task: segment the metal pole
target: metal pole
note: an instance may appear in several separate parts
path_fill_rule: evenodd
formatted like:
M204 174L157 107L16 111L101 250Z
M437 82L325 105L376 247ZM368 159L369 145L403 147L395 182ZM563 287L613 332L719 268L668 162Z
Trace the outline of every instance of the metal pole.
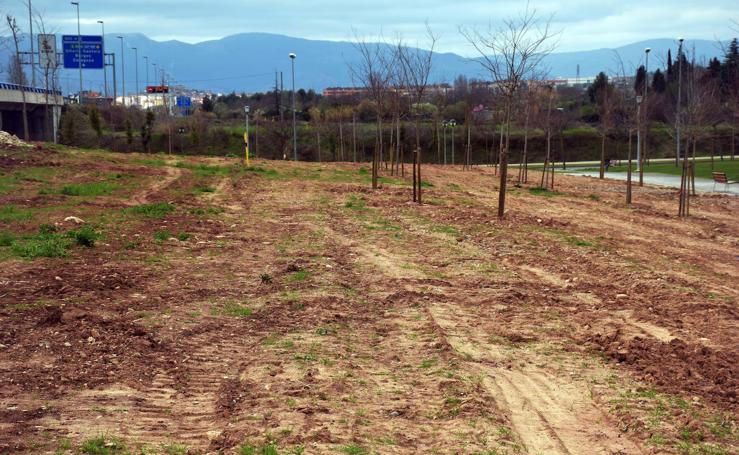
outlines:
M680 132L681 126L681 96L682 74L682 50L683 38L679 38L678 61L678 97L677 101L676 122L676 157L678 164L681 156L681 136Z
M112 70L113 82L113 104L117 104L117 85L116 66L115 53L112 53L108 55L110 55L112 59L112 66L113 72Z
M71 4L76 6L77 14L78 41L78 56L79 78L79 93L78 100L79 104L83 104L82 103L83 79L82 72L81 45L82 47L81 32L80 23L80 19L79 2L71 2Z
M649 128L647 99L648 91L649 69L649 54L652 48L646 48L645 51L646 56L645 59L645 80L643 90L643 110L644 114L643 125L644 130L643 137L641 160L639 166L640 171L639 176L639 187L643 186L644 182L644 163L647 159L647 140Z
M443 124L443 148L444 156L443 154L444 160L444 165L447 165L447 141L446 136L447 124L445 121Z
M148 56L144 56L143 59L145 60L146 64L145 63L146 71L146 85L148 88L149 84L149 63Z
M135 80L136 84L135 87L136 105L139 105L139 91L138 70L138 56L137 47L133 47L132 49L134 50L135 54Z
M293 128L293 155L294 161L297 161L297 140L296 119L295 82L295 62L296 54L292 53L288 55L291 59L292 79L292 106Z
M100 20L97 23L101 24L102 30L102 36L103 56L103 60L104 82L104 90L105 98L107 99L109 95L108 91L107 76L107 68L105 64L105 30L104 21Z
M32 87L36 88L36 78L35 55L34 50L33 27L32 2L28 0L29 23L30 37L30 53L31 51L30 60L32 72ZM38 50L41 51L41 49Z
M125 67L124 44L124 36L118 36L118 39L120 39L121 45L121 60L122 92L122 105L125 106L126 104L126 97L125 74Z

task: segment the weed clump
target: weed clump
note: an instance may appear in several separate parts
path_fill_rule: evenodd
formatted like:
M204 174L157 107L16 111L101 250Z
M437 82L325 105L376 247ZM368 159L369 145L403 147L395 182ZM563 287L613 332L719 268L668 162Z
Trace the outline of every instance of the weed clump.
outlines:
M133 213L149 218L163 218L175 210L174 205L167 203L155 203L153 204L146 204L137 206L130 209L129 210Z

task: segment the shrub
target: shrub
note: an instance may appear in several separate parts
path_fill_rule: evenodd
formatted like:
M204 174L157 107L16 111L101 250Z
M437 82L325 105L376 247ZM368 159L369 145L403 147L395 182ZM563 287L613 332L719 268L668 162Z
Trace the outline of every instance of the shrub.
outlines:
M99 233L95 231L92 227L88 226L84 226L77 230L73 230L68 232L69 237L75 240L76 244L82 246L89 248L93 247L97 239L99 239L100 235Z

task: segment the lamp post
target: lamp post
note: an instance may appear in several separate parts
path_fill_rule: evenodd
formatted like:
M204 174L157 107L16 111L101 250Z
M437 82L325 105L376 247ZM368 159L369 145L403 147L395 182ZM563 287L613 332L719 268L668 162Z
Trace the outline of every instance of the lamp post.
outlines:
M121 65L122 87L122 103L125 108L126 105L126 96L125 73L125 67L124 44L124 36L117 36L118 39L120 39L121 47Z
M32 4L31 0L28 0L29 25L30 53L30 58L32 73L32 87L36 89L36 76L35 55L34 50L33 27L33 23ZM38 50L41 52L41 49Z
M456 125L456 120L452 119L449 122L452 132L451 141L452 139L451 150L451 161L452 167L455 163L455 135L454 133Z
M643 186L644 162L646 161L647 153L647 140L649 128L648 115L647 94L648 96L649 56L650 51L651 53L651 48L647 47L645 50L645 78L642 97L643 98L644 126L641 160L639 163L639 187Z
M678 164L681 156L681 113L682 69L682 48L684 39L682 37L678 39L679 43L678 56L678 94L676 112L676 165Z
M135 87L136 105L139 105L139 86L138 73L138 51L137 47L133 47L132 49L134 50L135 56Z
M146 74L146 85L148 88L149 84L149 63L148 56L143 56L144 62L145 60Z
M443 122L442 120L443 140L443 161L444 165L447 165L447 145L446 134L446 130L448 127L448 123L445 119Z
M246 105L244 109L245 115L245 132L244 136L245 144L245 162L246 166L250 166L249 159L249 118L250 106Z
M79 104L82 104L82 94L83 86L82 69L81 46L82 45L80 24L80 20L79 1L73 1L70 3L76 7L77 15L78 41L78 47L77 51L79 72L79 95L78 100Z
M104 81L104 92L107 103L108 94L107 75L107 68L105 64L105 58L103 58ZM101 25L102 31L102 41L103 53L103 57L105 57L105 28L103 19L96 22Z
M289 58L291 59L292 79L292 107L293 129L293 155L294 161L297 161L297 141L296 118L295 81L295 65L296 53L290 53Z

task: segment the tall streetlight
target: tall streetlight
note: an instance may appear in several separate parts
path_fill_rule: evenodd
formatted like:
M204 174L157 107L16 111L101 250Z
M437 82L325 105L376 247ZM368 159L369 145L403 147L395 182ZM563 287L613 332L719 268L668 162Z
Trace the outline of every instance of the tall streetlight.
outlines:
M124 44L124 37L120 35L116 37L120 40L121 46L121 65L122 87L122 103L125 108L126 102L126 96L125 73L125 67Z
M31 59L30 58L32 73L32 87L36 88L36 76L35 55L34 50L33 27L32 2L28 0L29 26L30 49ZM41 49L38 50L41 52Z
M651 52L651 48L647 47L645 50L645 78L642 99L643 97L644 127L641 159L639 162L639 187L643 186L644 165L647 155L647 140L649 128L647 99L648 93L649 67L649 53Z
M145 60L146 74L146 85L148 88L149 84L149 63L148 56L143 56L144 62Z
M137 47L133 47L132 49L134 50L135 56L135 87L136 105L139 105L139 91L138 70L138 51Z
M103 58L104 81L104 89L105 97L107 100L108 96L107 73L107 68L105 64L105 28L103 19L96 22L101 25L102 29L102 36Z
M292 77L292 106L293 128L293 155L294 161L297 161L297 140L296 119L295 82L295 61L296 57L297 57L295 53L290 53L289 58L291 59Z
M76 6L77 16L78 40L78 50L77 54L78 58L79 76L79 98L78 100L79 104L82 104L82 92L83 88L82 67L81 49L82 45L81 35L80 20L79 1L72 1L70 4Z
M678 165L681 155L681 136L680 132L681 126L681 106L682 66L682 48L684 39L681 37L677 39L679 40L678 58L678 94L676 114L676 160Z

